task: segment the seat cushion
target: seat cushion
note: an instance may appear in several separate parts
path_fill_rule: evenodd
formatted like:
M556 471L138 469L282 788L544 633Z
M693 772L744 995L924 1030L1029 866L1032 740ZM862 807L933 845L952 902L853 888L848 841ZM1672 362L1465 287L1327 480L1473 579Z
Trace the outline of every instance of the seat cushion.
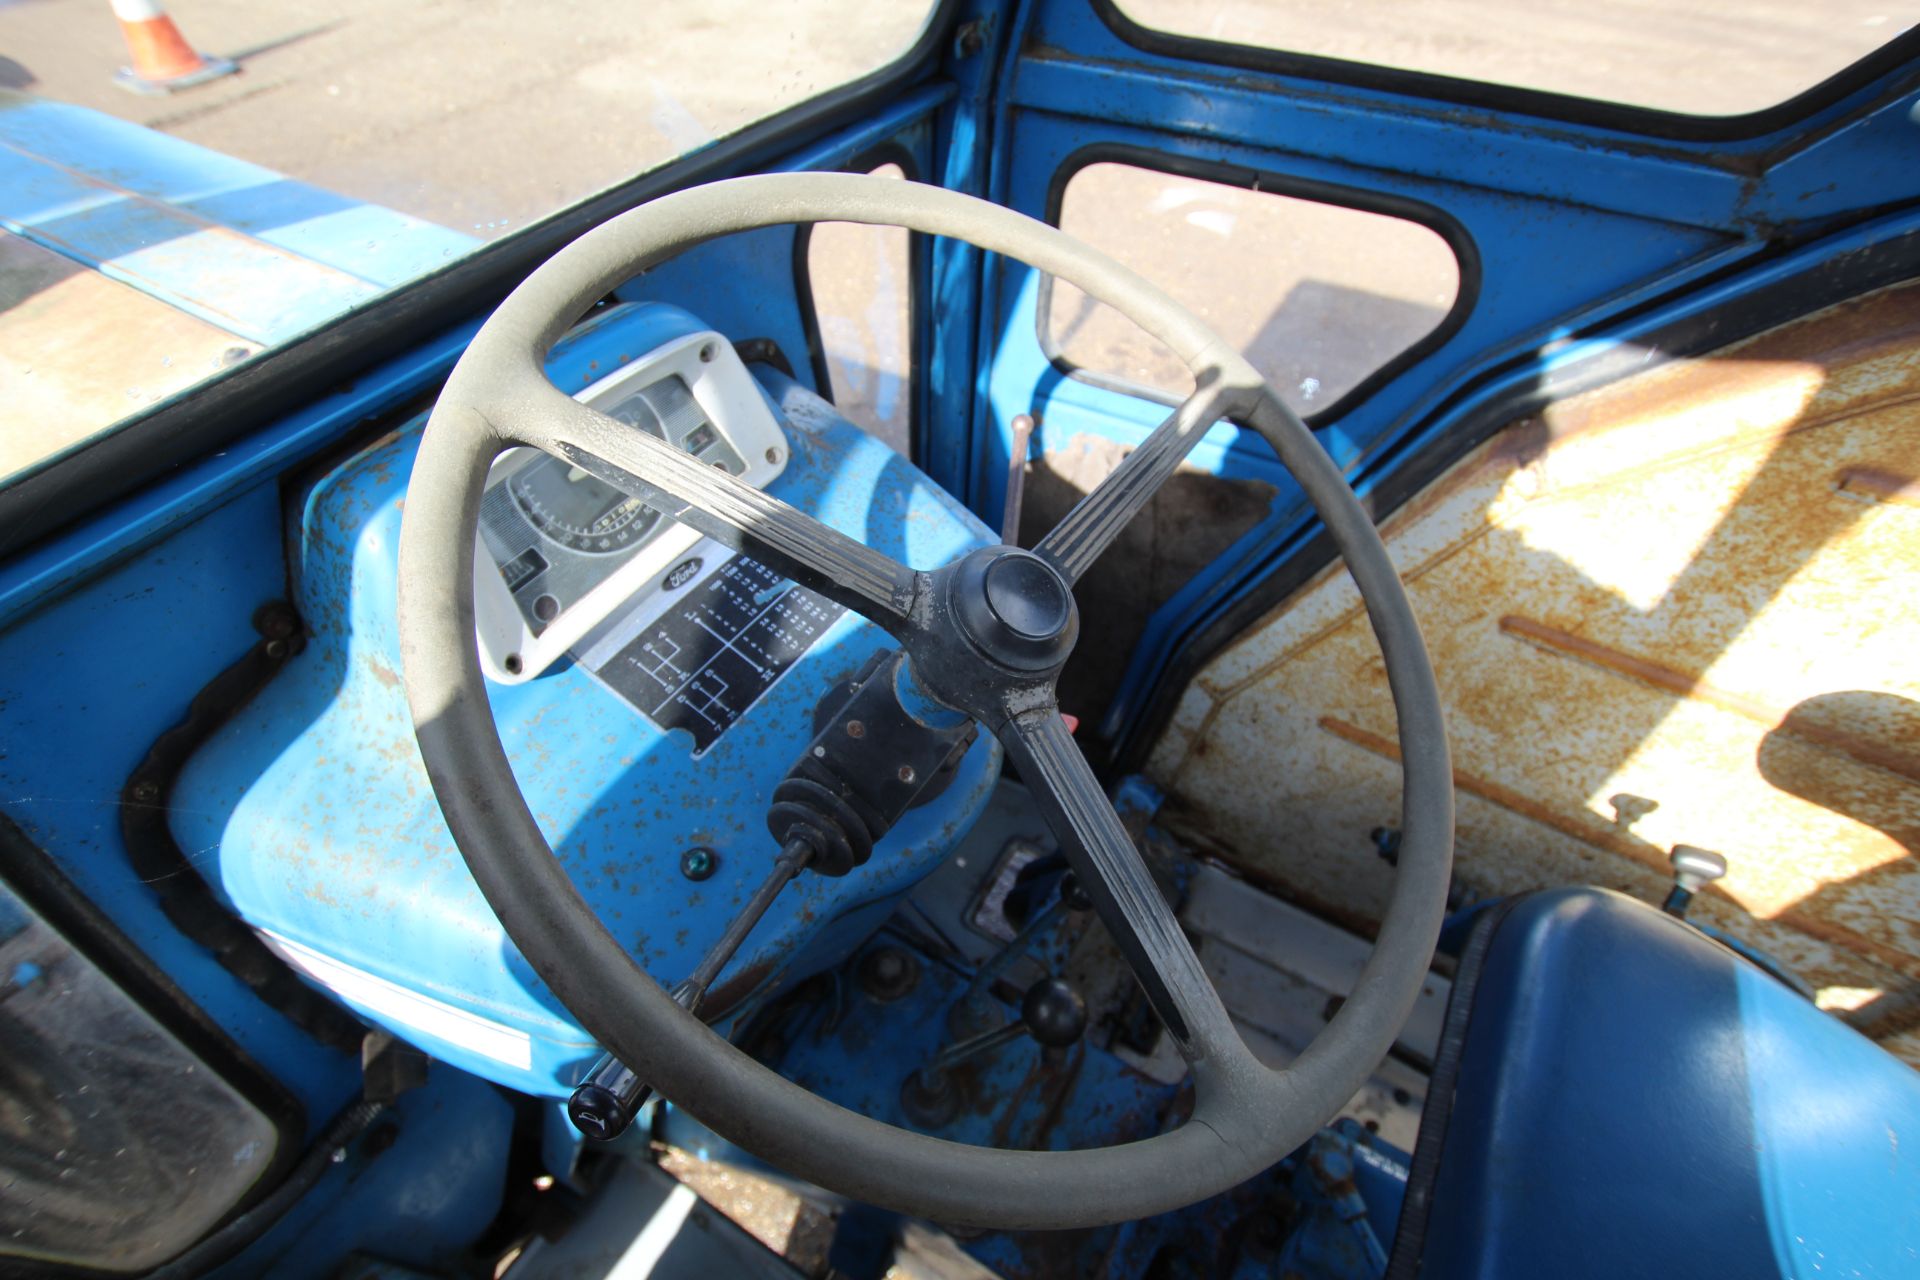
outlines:
M1415 1251L1422 1277L1508 1277L1897 1276L1920 1276L1920 1075L1728 949L1642 902L1605 890L1568 888L1523 898L1496 923L1475 980L1453 998L1469 999L1449 1112L1421 1136L1440 1144L1423 1227L1398 1243Z

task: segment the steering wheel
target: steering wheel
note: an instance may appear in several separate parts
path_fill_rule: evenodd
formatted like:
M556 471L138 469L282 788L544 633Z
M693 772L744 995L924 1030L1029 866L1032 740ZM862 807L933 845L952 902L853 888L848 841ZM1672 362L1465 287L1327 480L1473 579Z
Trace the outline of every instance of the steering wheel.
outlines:
M664 1095L734 1143L796 1176L862 1201L958 1226L1063 1230L1145 1217L1227 1191L1297 1148L1354 1096L1392 1044L1423 985L1445 906L1453 827L1450 761L1436 684L1415 617L1375 528L1330 458L1249 363L1154 285L1054 228L976 198L883 177L793 173L724 181L662 197L596 227L542 265L497 308L456 365L425 428L407 497L400 551L399 623L406 687L421 753L449 829L491 907L532 968L593 1036ZM680 1007L595 918L555 858L521 795L496 731L477 655L472 587L476 523L490 462L517 444L596 464L659 512L753 556L887 629L906 653L923 714L968 714L1000 738L1194 1078L1195 1107L1181 1127L1131 1144L1067 1152L1007 1151L925 1137L844 1109L793 1084L737 1050ZM683 250L733 232L820 220L885 225L960 239L1065 279L1126 315L1188 362L1197 390L1031 550L987 547L933 572L916 572L723 472L586 406L549 382L542 361L567 328L614 287ZM1297 1061L1270 1070L1244 1046L1189 943L1061 719L1053 688L1080 625L1071 588L1213 423L1226 416L1259 431L1298 480L1347 560L1382 648L1398 718L1404 772L1403 837L1392 894L1368 962L1341 1009Z

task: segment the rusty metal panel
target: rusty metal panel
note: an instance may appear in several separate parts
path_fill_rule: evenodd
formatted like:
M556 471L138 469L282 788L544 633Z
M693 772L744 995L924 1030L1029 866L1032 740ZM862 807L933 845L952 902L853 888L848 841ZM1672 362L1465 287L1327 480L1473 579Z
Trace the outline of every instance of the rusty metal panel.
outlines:
M1503 430L1390 520L1385 531L1426 629L1448 709L1460 803L1459 878L1486 893L1584 880L1655 898L1667 881L1666 852L1680 842L1724 851L1732 870L1697 906L1702 918L1778 954L1817 986L1821 1002L1920 1064L1920 641L1915 589L1920 577L1920 287L1900 286L1842 305L1701 359L1679 362L1569 400ZM1169 817L1266 877L1348 921L1377 920L1392 870L1375 856L1367 832L1398 821L1396 729L1378 653L1346 573L1324 573L1211 662L1190 687L1150 766L1172 798Z

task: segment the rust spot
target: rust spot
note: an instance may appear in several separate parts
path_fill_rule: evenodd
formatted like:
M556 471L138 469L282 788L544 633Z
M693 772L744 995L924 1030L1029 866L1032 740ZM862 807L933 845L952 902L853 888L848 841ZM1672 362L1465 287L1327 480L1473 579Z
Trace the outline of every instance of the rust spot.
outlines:
M1920 480L1872 468L1857 467L1844 470L1837 479L1835 487L1842 492L1860 495L1878 501L1920 508Z
M1712 705L1920 783L1920 759L1895 747L1849 732L1809 721L1807 717L1710 684L1698 677L1524 617L1510 615L1500 618L1499 630L1547 648L1594 663L1608 670L1680 696Z
M1549 884L1595 882L1652 894L1668 878L1667 849L1683 840L1728 849L1736 871L1705 904L1715 917L1823 985L1906 993L1920 957L1920 649L1905 641L1920 547L1906 523L1920 502L1920 288L1909 283L1826 310L1708 356L1658 366L1506 425L1383 523L1431 646L1460 773L1465 873L1503 894ZM1391 873L1357 856L1359 835L1399 807L1391 743L1356 726L1393 730L1394 714L1374 661L1377 649L1343 566L1335 563L1271 613L1196 677L1210 697L1197 723L1163 741L1152 766L1182 824L1233 850L1236 868L1266 867L1294 891L1377 919L1391 889ZM1903 1024L1883 998L1872 1005L1875 1032ZM1920 1040L1909 1031L1893 1050L1920 1066Z
M1666 854L1655 846L1620 834L1617 828L1581 821L1503 786L1454 767L1453 776L1457 788L1590 845L1665 873L1671 870ZM1775 921L1819 939L1871 957L1907 978L1920 978L1920 959L1825 919L1790 909L1772 915ZM1396 763L1401 759L1398 744L1391 739L1331 716L1319 718L1319 726L1333 735ZM1733 902L1718 886L1709 886L1700 894Z

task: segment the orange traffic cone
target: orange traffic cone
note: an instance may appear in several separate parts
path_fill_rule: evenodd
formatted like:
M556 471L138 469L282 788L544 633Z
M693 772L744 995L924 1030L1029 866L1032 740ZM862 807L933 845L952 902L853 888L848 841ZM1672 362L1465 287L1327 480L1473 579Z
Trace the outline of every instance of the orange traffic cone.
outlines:
M115 78L116 83L129 91L149 95L173 92L236 72L238 67L234 60L204 56L187 43L157 0L112 0L112 8L130 50L131 65L120 69Z

